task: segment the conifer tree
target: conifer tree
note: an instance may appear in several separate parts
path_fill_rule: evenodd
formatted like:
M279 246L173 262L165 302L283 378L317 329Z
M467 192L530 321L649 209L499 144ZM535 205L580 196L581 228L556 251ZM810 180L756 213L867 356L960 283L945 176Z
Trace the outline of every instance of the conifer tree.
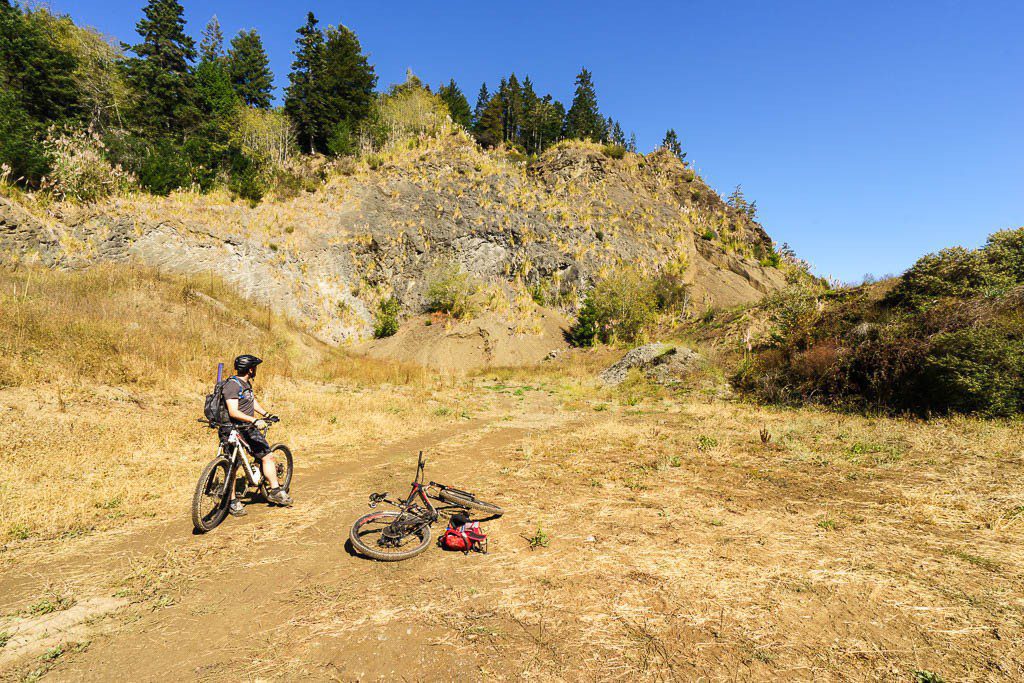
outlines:
M467 99L461 90L452 78L447 85L443 85L438 88L438 94L447 106L453 122L457 123L467 130L470 129L472 121L472 113Z
M474 131L476 130L478 123L479 123L490 100L490 95L486 83L483 83L479 91L472 118Z
M366 118L371 110L377 78L374 68L369 62L355 33L343 25L328 28L325 38L321 78L318 87L321 91L324 104L322 122L320 128L324 137L318 141L318 147L323 147L338 125L342 124L350 130L354 130L359 122Z
M207 24L203 31L199 49L199 54L200 62L213 62L220 59L224 56L223 43L223 35L217 15L213 15Z
M609 137L612 143L626 148L626 140L624 132L619 122L615 121L611 124Z
M12 169L12 181L21 178L33 185L47 172L48 161L39 140L48 125L76 118L83 112L82 101L73 75L78 62L73 54L54 41L32 12L24 13L6 0L0 0L0 161Z
M597 142L605 138L605 122L599 111L596 93L593 83L591 73L584 67L576 78L576 88L572 104L566 117L566 138L589 139Z
M228 70L233 88L243 102L252 107L266 109L270 108L273 77L269 67L269 61L260 36L256 30L242 30L231 41L227 57Z
M480 145L484 147L497 147L503 140L503 128L502 117L503 103L499 94L494 94L485 107L476 123L474 134Z
M171 134L190 129L198 116L194 106L190 65L197 55L193 39L186 34L183 9L178 0L150 0L143 11L145 16L135 26L143 41L128 48L137 56L125 60L126 77L136 94L135 118L140 125L157 133Z
M637 153L638 151L637 140L635 132L631 132L629 140L626 146L627 150L632 153Z
M685 161L687 154L682 151L679 139L674 129L669 129L666 133L661 144L661 148L666 149L681 161Z
M325 105L323 89L321 81L323 71L324 49L324 35L318 27L318 21L313 13L309 11L306 23L298 29L298 37L296 43L295 58L289 78L290 82L285 91L285 110L295 125L298 141L302 148L310 152L317 152L318 143L323 141L326 135L323 125Z
M741 212L751 220L756 220L756 202L748 202L745 197L741 185L737 185L734 190L729 196L726 201L727 205Z

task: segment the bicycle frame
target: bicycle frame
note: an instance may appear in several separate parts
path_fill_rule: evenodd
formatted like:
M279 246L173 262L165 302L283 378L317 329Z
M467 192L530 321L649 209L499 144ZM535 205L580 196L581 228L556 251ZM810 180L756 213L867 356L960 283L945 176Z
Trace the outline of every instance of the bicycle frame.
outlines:
M425 463L422 451L420 451L416 475L411 485L410 493L404 499L390 500L386 498L387 494L371 494L369 507L374 508L380 502L385 502L395 506L403 512L416 517L418 523L427 524L433 524L439 517L439 512L432 504L427 493L429 487L444 487L432 481L427 484L422 482L424 471ZM393 524L408 524L409 520L399 517ZM425 514L421 514L417 508L417 498L422 504Z
M244 443L243 439L236 429L232 429L228 438L228 443L231 452L229 458L231 465L231 470L232 475L236 472L238 463L241 464L246 478L251 486L257 489L263 480L263 475L259 468L254 468L250 463L249 452ZM219 447L219 455L226 455L223 442Z

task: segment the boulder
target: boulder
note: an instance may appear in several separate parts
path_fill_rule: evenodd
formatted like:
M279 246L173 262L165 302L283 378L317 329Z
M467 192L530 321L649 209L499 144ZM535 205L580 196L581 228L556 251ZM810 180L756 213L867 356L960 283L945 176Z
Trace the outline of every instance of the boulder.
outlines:
M627 378L630 369L639 369L649 378L662 383L673 383L693 370L703 359L701 355L689 349L662 343L652 343L630 350L617 362L602 372L599 377L606 384L613 386L620 384Z

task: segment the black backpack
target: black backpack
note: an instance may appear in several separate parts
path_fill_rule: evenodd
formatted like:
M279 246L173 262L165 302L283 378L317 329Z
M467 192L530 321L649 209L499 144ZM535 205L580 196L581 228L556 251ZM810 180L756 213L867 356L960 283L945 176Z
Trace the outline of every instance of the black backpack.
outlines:
M228 413L226 403L223 397L223 388L225 383L237 378L232 377L216 383L212 392L205 397L203 411L205 418L211 422L221 424L230 424L230 416Z

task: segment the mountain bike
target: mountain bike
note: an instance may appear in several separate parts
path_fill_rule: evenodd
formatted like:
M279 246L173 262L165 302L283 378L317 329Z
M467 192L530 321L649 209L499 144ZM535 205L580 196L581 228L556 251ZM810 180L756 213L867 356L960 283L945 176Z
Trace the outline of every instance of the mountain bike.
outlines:
M198 421L212 428L232 427L226 442L221 442L216 457L202 470L192 501L192 519L196 530L204 533L212 530L224 520L229 511L231 487L234 487L236 497L243 498L251 488L267 498L269 493L268 485L259 464L251 454L250 449L244 438L233 425L216 423L202 419ZM285 444L274 444L266 457L274 456L278 481L285 491L289 490L293 472L293 460L291 451ZM280 421L276 416L267 420L267 426L261 431L265 437L273 423Z
M423 484L425 461L421 450L419 456L416 474L406 499L391 500L386 492L369 495L369 508L376 508L379 503L387 503L397 508L397 512L389 510L371 512L359 518L353 525L350 532L350 540L354 549L361 554L380 561L398 561L411 558L426 550L431 541L431 525L438 520L441 511L430 502L433 500L449 504L441 508L455 507L490 513L488 519L498 518L504 513L501 507L481 500L472 493L433 481Z

